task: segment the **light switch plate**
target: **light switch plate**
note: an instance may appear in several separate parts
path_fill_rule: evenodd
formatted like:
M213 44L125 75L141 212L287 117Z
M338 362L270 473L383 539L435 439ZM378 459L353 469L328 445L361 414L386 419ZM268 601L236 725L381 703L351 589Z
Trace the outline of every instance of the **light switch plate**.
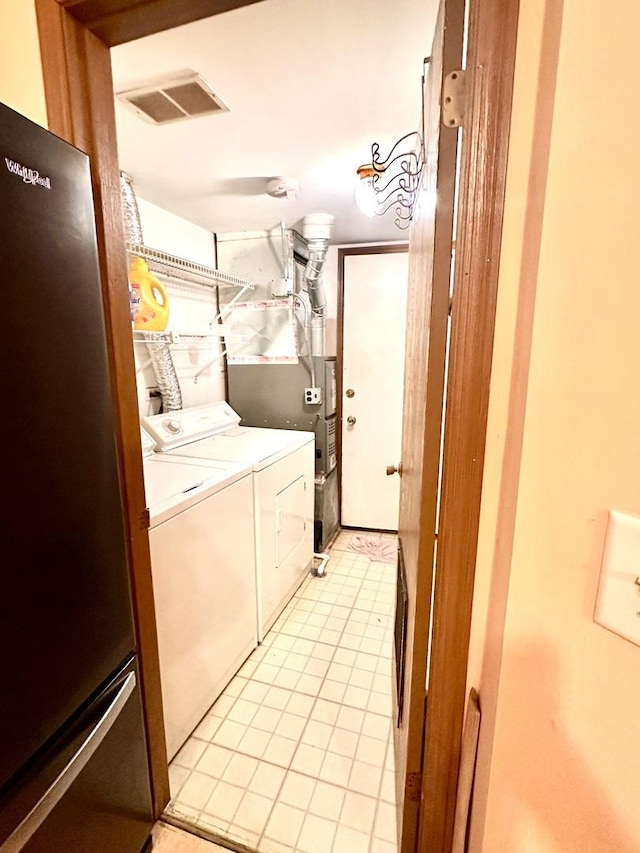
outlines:
M640 554L640 516L611 510L608 522L594 617L597 623L626 639L640 646Z

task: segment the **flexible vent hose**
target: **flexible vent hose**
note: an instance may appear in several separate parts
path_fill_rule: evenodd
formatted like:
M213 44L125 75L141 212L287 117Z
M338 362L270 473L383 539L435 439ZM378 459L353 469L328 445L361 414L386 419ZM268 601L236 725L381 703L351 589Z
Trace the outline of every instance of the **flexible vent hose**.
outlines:
M182 400L181 391L170 350L166 341L162 339L146 342L146 347L149 353L157 385L161 395L163 412L176 411L182 409Z
M122 171L120 174L120 185L122 200L122 204L126 238L129 242L142 245L143 241L141 222L136 198L133 189L131 180L129 176Z

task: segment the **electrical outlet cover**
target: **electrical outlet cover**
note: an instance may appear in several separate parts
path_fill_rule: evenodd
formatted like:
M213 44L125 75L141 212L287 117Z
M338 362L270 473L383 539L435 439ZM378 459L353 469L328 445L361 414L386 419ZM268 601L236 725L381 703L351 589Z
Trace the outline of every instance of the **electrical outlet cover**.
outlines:
M594 617L597 623L635 644L640 645L640 516L612 510L609 515Z
M318 405L322 403L322 389L319 387L309 387L305 389L305 404L310 405Z

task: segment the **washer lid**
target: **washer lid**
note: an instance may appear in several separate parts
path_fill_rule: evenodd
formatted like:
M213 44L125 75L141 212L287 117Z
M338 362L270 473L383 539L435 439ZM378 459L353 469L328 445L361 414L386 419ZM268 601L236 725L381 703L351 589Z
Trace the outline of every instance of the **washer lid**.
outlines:
M220 491L250 473L250 469L245 465L222 461L213 462L166 456L158 454L143 459L143 467L146 502L149 509L152 527L203 499Z
M191 442L229 430L240 423L240 416L224 401L188 408L163 414L142 418L143 426L151 435L155 441L158 450L164 451L187 444Z
M238 427L177 448L171 454L172 458L183 457L205 460L225 460L244 463L252 466L254 470L259 471L300 447L314 442L314 433L282 429L271 429L255 427Z

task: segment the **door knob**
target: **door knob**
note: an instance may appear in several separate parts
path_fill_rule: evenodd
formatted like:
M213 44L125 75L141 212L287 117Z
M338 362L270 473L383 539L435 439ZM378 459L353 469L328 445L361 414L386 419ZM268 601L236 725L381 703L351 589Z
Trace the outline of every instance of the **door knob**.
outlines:
M356 417L352 416L348 416L350 417L347 417L347 422L350 426L354 426L356 423Z
M348 398L352 398L355 396L355 392L354 389L350 388L346 390L346 397Z
M388 477L396 473L398 473L401 477L402 473L402 463L399 463L398 466L386 466L386 473Z

